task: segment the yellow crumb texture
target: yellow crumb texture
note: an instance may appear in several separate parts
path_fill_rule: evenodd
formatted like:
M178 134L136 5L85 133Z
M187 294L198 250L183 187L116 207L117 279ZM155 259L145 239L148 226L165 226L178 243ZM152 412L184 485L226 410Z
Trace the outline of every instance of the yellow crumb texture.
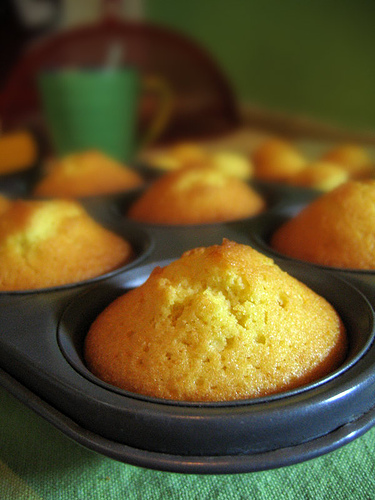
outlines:
M271 240L271 245L280 252L295 258L323 265L345 268L364 269L375 269L375 180L367 180L363 181L350 181L342 184L332 191L321 196L310 204L298 214L284 224L276 231Z
M101 313L92 325L85 341L85 356L89 369L100 378L113 385L140 394L174 400L197 401L226 401L264 396L300 386L327 374L342 362L346 351L346 336L344 327L338 315L328 302L275 265L273 261L248 246L224 240L222 245L195 249L186 253L178 260L163 268L156 268L145 284L118 298Z
M252 187L242 180L228 175L216 169L209 167L188 167L164 175L152 184L134 203L130 208L127 216L138 221L161 224L192 224L211 223L245 218L260 213L265 207L265 200Z
M35 187L33 195L47 197L61 197L70 198L108 194L127 190L138 187L143 184L143 180L138 173L114 160L100 152L95 150L91 150L65 156L65 157L51 161L48 166L44 176Z
M110 271L132 259L132 249L129 243L100 225L92 219L77 202L65 200L37 201L18 200L10 203L8 207L0 216L0 290L27 290L76 282L97 276Z

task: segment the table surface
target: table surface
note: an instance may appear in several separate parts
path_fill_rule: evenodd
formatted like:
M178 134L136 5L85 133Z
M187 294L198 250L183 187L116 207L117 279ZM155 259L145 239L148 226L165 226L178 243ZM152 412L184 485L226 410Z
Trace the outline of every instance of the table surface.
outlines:
M0 387L0 498L5 500L52 500L147 499L213 499L217 500L252 499L329 499L336 498L369 500L375 498L375 428L343 447L323 456L293 466L261 472L223 475L190 475L150 470L118 462L86 449L71 440Z

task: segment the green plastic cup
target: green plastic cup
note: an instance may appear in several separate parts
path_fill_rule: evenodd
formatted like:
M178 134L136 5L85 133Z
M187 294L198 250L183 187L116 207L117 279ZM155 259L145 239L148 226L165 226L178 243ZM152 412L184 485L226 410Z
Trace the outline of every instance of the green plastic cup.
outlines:
M69 69L45 71L38 76L38 85L42 104L47 124L56 153L61 156L89 149L97 149L120 161L132 161L137 148L136 137L138 118L138 107L140 92L140 83L138 74L134 69L128 68L106 70L86 69Z

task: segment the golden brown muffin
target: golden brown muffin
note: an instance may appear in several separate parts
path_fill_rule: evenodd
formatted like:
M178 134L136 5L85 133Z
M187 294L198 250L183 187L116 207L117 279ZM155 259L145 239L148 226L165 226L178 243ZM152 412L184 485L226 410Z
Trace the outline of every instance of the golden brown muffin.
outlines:
M262 211L265 207L265 203L262 197L247 184L239 179L226 175L214 168L192 167L175 171L165 175L157 180L133 203L128 212L129 217L138 221L160 224L195 224L210 223L234 220L252 216Z
M0 135L0 175L8 175L23 172L34 166L38 158L38 146L33 136L27 130L20 130L18 131L10 132Z
M307 161L299 151L289 142L277 138L273 138L262 142L258 148L254 151L252 159L254 164L255 172L255 177L262 180L280 182L285 182L293 176L302 171L305 166Z
M143 159L152 167L154 167L164 171L176 170L184 167L207 163L208 159L208 155L204 148L200 147L198 144L187 142L175 144L165 149L161 150L149 151L143 155Z
M346 333L338 314L326 300L283 271L270 259L248 246L224 240L223 244L188 251L178 260L163 268L156 268L143 285L123 295L110 304L97 318L91 326L85 341L85 356L89 369L97 376L108 383L139 394L174 400L199 401L235 400L263 396L295 388L324 376L340 365L346 354Z
M253 176L254 172L254 168L252 163L249 158L242 154L236 152L228 151L219 151L215 152L212 152L210 158L210 165L228 175L241 179L246 180L250 180Z
M0 215L7 210L12 202L12 201L5 196L0 194Z
M321 196L306 207L298 214L284 224L276 231L271 240L272 247L282 253L295 258L323 265L345 268L366 269L375 269L375 179L366 181L350 181L339 186L334 190Z
M67 284L95 277L113 270L129 261L134 255L130 244L115 234L102 227L91 218L77 202L58 200L46 201L30 201L16 200L10 204L7 210L0 214L0 290L27 290Z
M374 168L369 155L363 146L352 144L343 144L332 149L323 155L322 159L325 160L334 162L340 165L347 170L350 178L354 179L369 178L374 174Z
M213 167L229 175L242 179L249 180L253 175L253 166L251 160L244 155L238 152L223 150L212 151L208 149L193 143L180 143L172 146L168 149L148 152L144 157L144 161L149 165L164 171L169 171L194 166Z
M334 163L326 161L317 161L307 165L304 169L292 177L288 182L292 185L303 187L311 188L327 192L335 188L339 185L349 180L349 174L344 168Z
M92 150L84 152L73 154L52 161L48 167L45 175L34 188L34 196L47 197L75 198L87 196L111 194L135 188L143 184L143 180L139 174L96 150Z

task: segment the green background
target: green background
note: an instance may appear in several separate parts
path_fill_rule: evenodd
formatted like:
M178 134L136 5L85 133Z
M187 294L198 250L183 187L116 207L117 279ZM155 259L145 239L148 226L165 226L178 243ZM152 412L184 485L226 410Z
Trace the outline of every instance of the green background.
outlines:
M268 471L223 475L193 475L150 470L114 461L84 448L69 439L6 392L0 387L0 500L227 500L373 500L375 496L375 463L373 457L375 442L375 428L347 445L319 458L292 466Z
M204 0L145 0L146 17L150 21L175 29L197 41L211 53L229 78L240 101L280 112L292 113L354 130L375 130L375 67L373 54L375 47L375 2L371 0Z

